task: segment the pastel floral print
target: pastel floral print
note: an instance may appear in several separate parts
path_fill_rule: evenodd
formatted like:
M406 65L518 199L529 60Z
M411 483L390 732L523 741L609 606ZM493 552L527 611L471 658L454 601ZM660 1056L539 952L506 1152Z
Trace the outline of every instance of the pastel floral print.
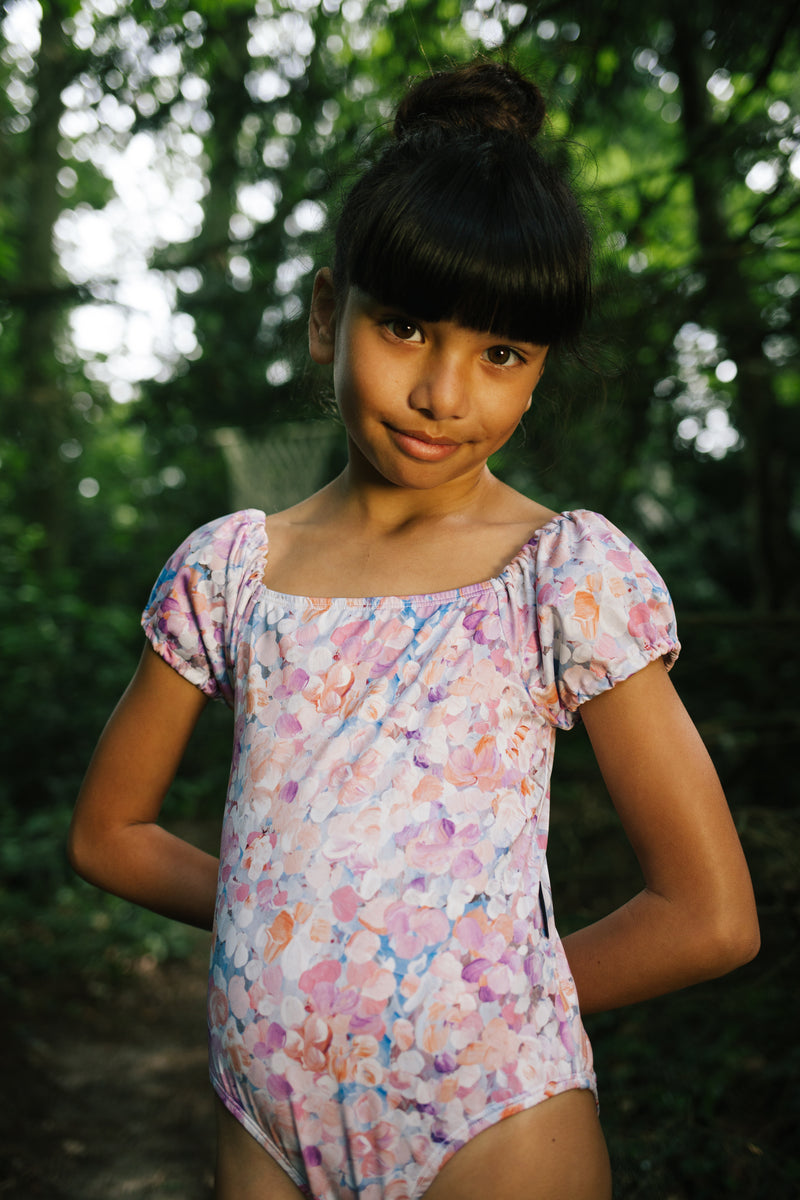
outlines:
M282 595L266 587L268 545L263 514L253 510L228 516L195 532L172 557L156 584L144 617L145 632L164 659L210 696L223 698L235 711L234 753L225 813L208 1008L212 1083L225 1104L310 1198L404 1200L419 1197L454 1150L490 1124L570 1088L595 1088L591 1052L578 1011L576 992L554 921L546 861L550 775L556 728L570 729L581 704L661 656L670 664L678 652L672 607L664 584L644 556L603 517L585 512L562 514L540 529L496 579L457 590L422 596L324 599Z

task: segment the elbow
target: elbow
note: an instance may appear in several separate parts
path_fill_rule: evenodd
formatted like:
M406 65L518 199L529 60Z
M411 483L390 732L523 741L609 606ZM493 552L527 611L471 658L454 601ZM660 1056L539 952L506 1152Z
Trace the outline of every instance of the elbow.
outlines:
M760 930L754 903L745 912L725 913L712 923L706 934L704 956L709 969L709 977L721 976L746 964L755 958L760 948Z
M754 911L751 923L746 930L740 930L731 949L736 958L735 966L742 966L754 959L759 952L761 944L760 930L757 916Z
M95 862L94 845L92 839L86 837L84 832L79 823L73 820L67 836L66 849L67 861L74 872L79 876L89 882L94 883L96 870Z
M74 872L85 879L86 877L85 869L83 865L83 858L81 840L73 822L68 832L66 844L66 854L68 863Z

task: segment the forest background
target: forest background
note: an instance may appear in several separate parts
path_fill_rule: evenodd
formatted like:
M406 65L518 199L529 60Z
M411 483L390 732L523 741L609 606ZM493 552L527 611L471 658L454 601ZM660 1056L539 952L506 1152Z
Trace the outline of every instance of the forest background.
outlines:
M597 299L583 358L550 366L527 428L493 463L500 475L551 507L603 510L652 555L674 593L684 650L673 677L716 760L752 867L763 927L764 947L756 963L724 980L590 1022L620 1200L792 1197L799 1191L796 1005L800 865L796 776L800 563L797 459L800 452L800 5L561 0L531 5L483 0L196 0L10 0L0 23L0 641L4 681L0 727L0 1000L26 1067L27 998L38 995L37 1020L58 1022L67 990L123 986L131 973L191 954L188 933L83 886L65 865L64 838L70 810L93 745L141 650L137 614L164 559L192 527L238 506L282 507L331 476L342 463L342 433L325 404L326 382L305 365L303 321L314 267L328 260L326 220L366 145L382 128L408 76L480 52L510 57L539 81L550 104L549 152L571 162L597 236ZM551 865L563 928L592 919L640 885L582 733L560 738L555 780ZM166 819L206 839L218 823L232 730L225 711L211 711L168 801Z

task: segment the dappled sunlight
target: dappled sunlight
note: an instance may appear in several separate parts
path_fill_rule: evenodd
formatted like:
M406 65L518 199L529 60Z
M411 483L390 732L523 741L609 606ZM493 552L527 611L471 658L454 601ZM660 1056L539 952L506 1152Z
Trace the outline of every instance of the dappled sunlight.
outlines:
M734 361L723 357L718 337L713 331L704 329L693 323L686 323L674 338L677 352L678 378L682 387L672 400L678 418L677 436L684 445L691 446L700 454L718 460L731 451L743 447L742 435L732 426L729 415L730 400L727 394L715 387L714 380L724 384L734 382L739 371Z

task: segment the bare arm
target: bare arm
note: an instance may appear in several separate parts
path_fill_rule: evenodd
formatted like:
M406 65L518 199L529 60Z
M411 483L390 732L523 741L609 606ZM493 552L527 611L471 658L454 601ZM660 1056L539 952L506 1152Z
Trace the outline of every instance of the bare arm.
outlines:
M756 955L759 944L758 924L749 872L722 789L702 741L659 660L582 707L582 715L608 790L642 869L645 886L631 901L601 920L565 938L564 942L583 1012L599 1011L638 1001L725 973Z
M80 875L100 887L169 917L210 929L214 911L218 860L164 830L156 822L164 799L196 723L206 703L206 697L168 665L147 645L134 676L103 732L81 788L69 832L68 851L71 864Z

